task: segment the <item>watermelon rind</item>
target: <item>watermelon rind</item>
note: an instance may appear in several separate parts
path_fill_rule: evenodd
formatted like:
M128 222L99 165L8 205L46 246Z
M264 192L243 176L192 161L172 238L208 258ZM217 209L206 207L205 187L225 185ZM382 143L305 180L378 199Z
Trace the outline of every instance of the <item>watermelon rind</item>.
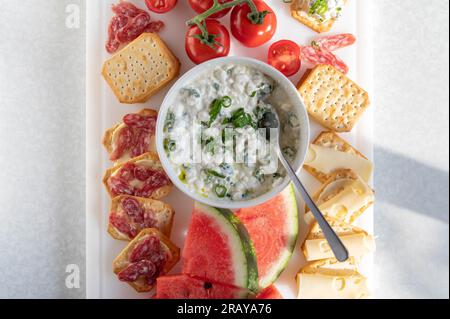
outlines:
M240 221L234 214L232 211L224 209L216 209L226 217L235 228L241 239L243 250L246 256L247 264L248 279L248 283L247 287L250 291L255 292L259 291L258 278L258 273L256 253L248 232L244 225Z
M257 206L248 208L244 208L236 211L236 216L244 226L248 228L251 239L258 242L253 242L257 258L257 262L265 264L258 264L259 280L259 286L261 290L265 289L276 281L287 266L290 259L294 251L298 237L298 209L295 191L293 185L291 184L276 196L267 202ZM258 254L266 254L264 253L277 254L266 261L265 257L263 262ZM262 247L258 237L268 238ZM282 237L284 239L281 246L276 245ZM271 247L266 247L265 245L271 245L271 241L277 246Z
M259 288L258 283L258 275L256 254L248 232L245 227L233 213L233 212L229 210L216 208L196 202L195 205L195 209L215 219L224 233L228 234L230 248L233 256L234 270L236 279L234 283L226 283L229 284L233 284L240 287L246 288L253 292L257 292Z
M287 208L286 217L286 223L288 226L286 235L289 238L286 246L284 250L280 255L277 262L273 263L271 269L266 276L259 278L259 284L261 288L267 288L277 280L281 274L286 268L292 256L297 242L298 236L299 227L298 216L298 207L296 198L295 191L293 184L290 184L281 194L285 201L287 201L286 208Z

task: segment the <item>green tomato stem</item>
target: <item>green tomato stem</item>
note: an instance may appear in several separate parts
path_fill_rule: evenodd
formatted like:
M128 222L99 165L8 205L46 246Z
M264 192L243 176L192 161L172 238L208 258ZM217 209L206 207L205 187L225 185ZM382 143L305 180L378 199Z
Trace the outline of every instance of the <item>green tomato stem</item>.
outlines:
M257 16L262 13L259 12L253 0L235 0L221 4L217 1L219 0L215 0L211 8L189 20L185 23L189 26L195 25L199 25L205 21L208 17L225 9L231 8L235 6L243 3L247 3L252 12L249 14L249 18L252 23L256 24L260 23L250 18L253 16Z

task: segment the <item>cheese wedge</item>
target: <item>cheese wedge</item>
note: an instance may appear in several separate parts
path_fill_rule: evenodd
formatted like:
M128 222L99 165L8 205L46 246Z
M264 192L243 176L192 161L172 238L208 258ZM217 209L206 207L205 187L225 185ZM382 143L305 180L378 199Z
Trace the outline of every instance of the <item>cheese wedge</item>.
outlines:
M347 223L353 223L374 201L374 192L364 180L351 170L339 170L332 173L330 178L313 197L313 199L323 214Z
M370 292L367 283L367 279L357 272L348 272L340 274L328 274L320 272L312 273L302 273L302 272L297 275L298 293L298 299L365 299L370 297Z
M359 258L372 253L375 251L375 242L374 238L362 229L339 221L333 218L327 217L327 220L347 249L351 257ZM333 258L334 255L322 231L317 223L314 223L310 232L302 247L302 249L307 261L312 261L324 259Z
M305 162L305 165L307 165L322 173L329 174L339 169L351 169L360 176L361 176L366 183L368 183L373 173L373 164L368 160L358 155L346 152L342 152L335 149L313 144L311 144L309 148Z

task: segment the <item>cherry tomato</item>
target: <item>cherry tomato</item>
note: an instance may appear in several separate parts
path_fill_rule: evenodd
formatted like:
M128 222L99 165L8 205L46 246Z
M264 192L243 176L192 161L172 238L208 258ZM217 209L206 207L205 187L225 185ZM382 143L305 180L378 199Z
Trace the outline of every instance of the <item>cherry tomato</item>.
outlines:
M289 40L282 40L272 44L269 49L268 58L269 64L276 68L286 76L291 76L297 73L301 66L301 61L300 56L301 50L299 46L294 42Z
M189 0L189 2L192 8L199 14L204 12L212 7L214 2L213 0ZM228 8L218 12L210 16L209 18L216 19L220 18L226 15L231 9L232 8ZM221 4L232 1L233 0L219 0L220 5Z
M207 19L206 22L206 27L211 39L202 40L197 37L203 34L196 24L190 27L186 35L185 46L186 51L189 57L194 63L198 64L215 58L227 56L230 51L230 36L228 30L219 21ZM210 45L207 44L208 40ZM214 41L218 43L213 43Z
M258 24L254 24L248 17L251 12L250 7L245 3L234 7L231 13L231 22L230 20L231 31L234 37L247 47L257 47L267 42L272 38L276 31L277 25L277 20L275 12L265 3L259 0L255 0L254 2L259 12L265 12L268 14Z
M176 6L177 2L177 0L145 0L148 9L156 13L165 13L171 10Z

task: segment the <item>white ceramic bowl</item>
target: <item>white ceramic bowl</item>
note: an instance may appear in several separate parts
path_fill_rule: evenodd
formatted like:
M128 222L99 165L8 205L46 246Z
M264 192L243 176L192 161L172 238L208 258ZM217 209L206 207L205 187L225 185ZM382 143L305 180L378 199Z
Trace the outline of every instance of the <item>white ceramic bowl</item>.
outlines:
M270 77L280 85L287 93L294 107L300 122L300 135L299 139L300 143L293 166L294 170L299 171L303 164L309 144L310 130L307 112L303 102L297 90L290 80L277 70L271 66L255 59L239 57L226 57L212 60L199 65L195 67L185 74L174 84L165 97L160 109L157 123L156 136L157 150L164 169L177 188L194 200L215 207L233 209L243 208L258 205L267 201L282 191L290 183L289 176L285 178L282 183L268 192L257 197L245 200L237 201L231 201L227 199L222 200L211 198L207 198L188 188L177 176L164 148L164 126L168 110L173 103L182 88L205 72L222 65L233 64L250 66L260 71Z

